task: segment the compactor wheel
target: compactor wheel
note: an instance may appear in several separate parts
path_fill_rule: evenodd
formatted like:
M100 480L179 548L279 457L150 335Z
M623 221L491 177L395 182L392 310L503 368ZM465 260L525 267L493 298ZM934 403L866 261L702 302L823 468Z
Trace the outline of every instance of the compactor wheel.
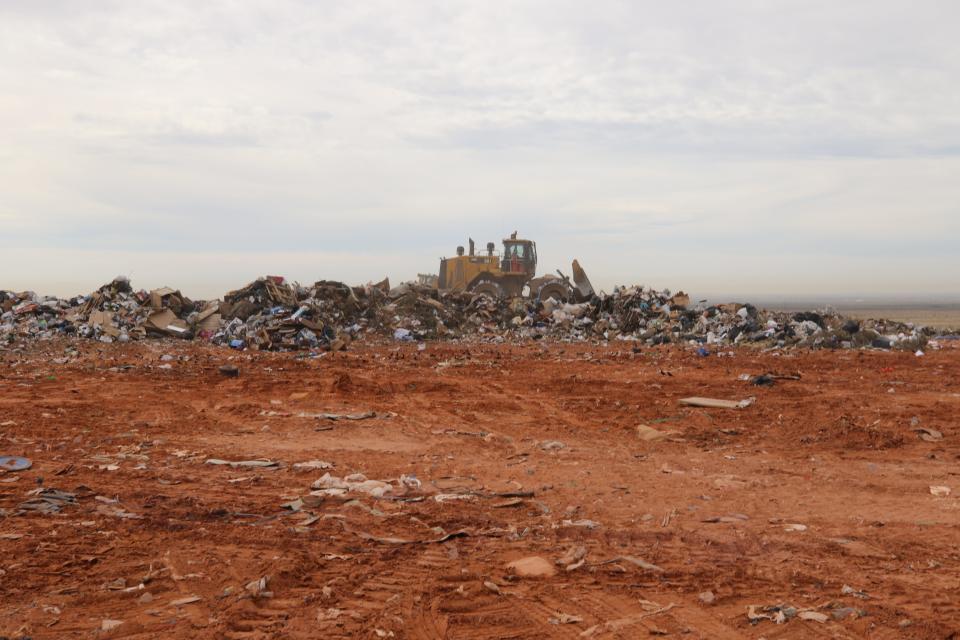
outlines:
M504 291L500 284L490 279L481 279L470 288L471 293L478 294L484 294L495 300L501 300L504 296Z
M553 281L542 284L536 291L536 296L539 301L543 301L552 298L560 302L565 302L569 300L571 296L571 290L561 281Z

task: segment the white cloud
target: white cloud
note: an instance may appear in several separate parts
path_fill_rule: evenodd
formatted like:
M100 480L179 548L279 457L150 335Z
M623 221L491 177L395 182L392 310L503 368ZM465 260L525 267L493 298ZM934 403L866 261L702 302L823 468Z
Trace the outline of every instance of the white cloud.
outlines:
M317 273L300 278L378 279L385 272L397 279L435 268L437 254L449 252L468 235L484 243L517 228L536 239L549 272L577 256L603 285L632 280L703 291L957 289L946 273L957 272L950 241L960 239L960 49L952 32L960 11L953 2L184 2L83 3L10 0L0 5L0 247L6 255L0 286L62 291L65 281L83 290L98 286L104 272L134 268L140 254L148 277L176 262L186 279L217 256L247 255L245 263L269 271L305 270L313 257ZM30 263L58 265L69 255L122 255L133 264L115 270L80 260L68 276ZM238 285L239 272L204 267L203 293Z

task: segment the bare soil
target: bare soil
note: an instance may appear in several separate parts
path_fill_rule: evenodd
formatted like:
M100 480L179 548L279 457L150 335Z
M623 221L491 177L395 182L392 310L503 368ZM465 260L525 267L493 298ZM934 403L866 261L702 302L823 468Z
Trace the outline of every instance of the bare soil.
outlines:
M29 457L33 468L0 475L0 636L42 638L635 638L656 635L684 638L956 638L960 632L960 429L960 349L927 353L797 352L763 354L743 349L704 358L678 347L633 351L630 345L483 345L451 344L363 346L313 359L296 354L239 353L191 344L79 345L80 355L54 365L70 344L54 342L0 355L0 454ZM295 471L294 462L329 461L334 477L357 473L394 484L385 496L308 497L296 512L282 505L305 496L324 470ZM20 512L37 488L57 488L77 495L57 513ZM687 396L757 401L744 409L701 409L678 404ZM739 375L800 372L801 378L756 388ZM277 468L207 465L209 459L278 461ZM376 417L333 421L311 414L369 412ZM658 441L638 436L638 424L669 433ZM942 433L942 439L922 440L918 427ZM220 365L239 366L237 378L223 376ZM950 486L950 496L934 496L930 486Z

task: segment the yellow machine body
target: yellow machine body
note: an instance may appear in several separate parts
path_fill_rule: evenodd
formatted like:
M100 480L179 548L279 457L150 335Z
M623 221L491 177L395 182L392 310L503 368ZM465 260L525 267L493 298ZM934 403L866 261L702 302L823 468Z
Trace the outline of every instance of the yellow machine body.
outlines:
M510 238L503 239L503 252L495 252L493 243L488 243L485 254L478 254L475 250L473 239L469 241L469 252L465 253L463 247L458 247L456 257L441 259L437 287L442 290L461 291L465 290L483 292L496 297L521 295L524 288L536 273L536 245L533 241L518 239L514 233Z
M578 263L574 261L574 283L561 273L559 277L551 275L536 277L537 257L536 243L530 240L518 239L515 231L510 237L503 239L503 252L496 252L494 243L488 243L483 254L476 253L474 241L470 238L468 252L460 245L455 257L441 259L435 287L442 291L467 291L487 295L496 299L508 297L525 296L540 300L551 298L564 301L569 299L586 300L594 294L593 289Z

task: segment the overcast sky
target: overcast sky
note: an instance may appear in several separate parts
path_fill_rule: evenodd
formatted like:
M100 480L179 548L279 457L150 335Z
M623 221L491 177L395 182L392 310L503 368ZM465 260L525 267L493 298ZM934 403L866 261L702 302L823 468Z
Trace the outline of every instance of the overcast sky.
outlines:
M599 286L638 283L708 294L960 293L960 2L872 0L544 1L138 1L1 0L0 13L0 287L65 295L86 292L123 272L139 287L175 286L196 297L212 297L267 272L307 282L326 278L358 283L390 276L395 282L438 269L438 259L472 236L480 246L515 231L538 242L542 271L565 270L576 256Z

